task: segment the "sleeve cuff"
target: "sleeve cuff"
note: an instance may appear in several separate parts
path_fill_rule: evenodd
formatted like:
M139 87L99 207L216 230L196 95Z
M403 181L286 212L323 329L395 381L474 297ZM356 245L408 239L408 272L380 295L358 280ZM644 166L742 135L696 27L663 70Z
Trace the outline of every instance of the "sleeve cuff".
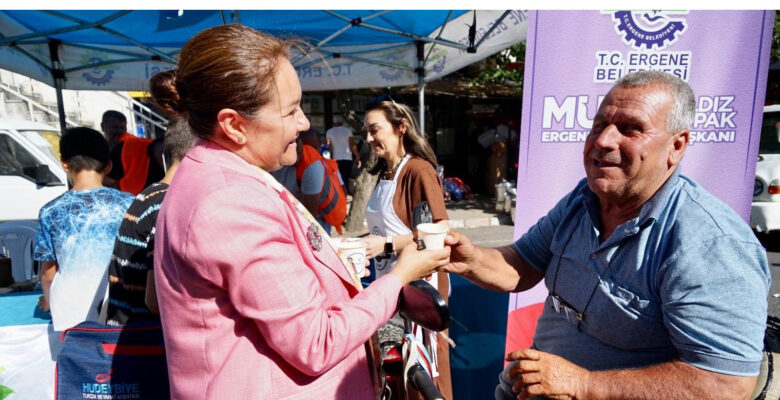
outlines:
M533 268L539 272L543 274L545 273L545 269L538 265L538 261L533 259L532 257L529 257L526 251L524 251L521 245L521 241L519 239L512 244L516 250L525 261Z
M723 374L739 376L758 376L761 363L761 358L755 361L729 359L713 355L708 355L690 351L681 351L678 349L681 361L696 367L709 371Z

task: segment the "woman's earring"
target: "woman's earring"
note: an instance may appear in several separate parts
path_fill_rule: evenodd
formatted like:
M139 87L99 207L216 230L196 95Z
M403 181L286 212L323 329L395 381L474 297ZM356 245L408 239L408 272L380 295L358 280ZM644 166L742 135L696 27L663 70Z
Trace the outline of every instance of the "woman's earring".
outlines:
M243 143L244 140L243 137L237 137L237 139L235 139L239 142L237 143Z

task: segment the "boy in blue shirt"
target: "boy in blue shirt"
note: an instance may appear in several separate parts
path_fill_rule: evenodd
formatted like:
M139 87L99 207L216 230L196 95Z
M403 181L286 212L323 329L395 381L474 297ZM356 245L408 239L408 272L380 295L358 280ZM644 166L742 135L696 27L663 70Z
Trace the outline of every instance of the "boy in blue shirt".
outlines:
M44 295L40 305L44 310L50 308L54 330L59 331L72 327L83 321L97 321L107 284L107 269L118 228L127 209L134 197L130 194L102 186L103 177L111 169L108 144L103 135L92 129L80 127L66 130L60 141L61 162L72 186L71 190L56 198L42 207L40 211L33 258L40 261L40 274Z

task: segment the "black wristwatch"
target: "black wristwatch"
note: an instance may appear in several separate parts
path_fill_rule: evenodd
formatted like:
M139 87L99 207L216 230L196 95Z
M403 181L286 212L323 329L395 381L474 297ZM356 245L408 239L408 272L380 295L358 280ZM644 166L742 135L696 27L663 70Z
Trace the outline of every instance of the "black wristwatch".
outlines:
M394 253L393 237L392 236L388 236L387 235L386 240L384 247L384 251L385 255L389 257L393 255Z

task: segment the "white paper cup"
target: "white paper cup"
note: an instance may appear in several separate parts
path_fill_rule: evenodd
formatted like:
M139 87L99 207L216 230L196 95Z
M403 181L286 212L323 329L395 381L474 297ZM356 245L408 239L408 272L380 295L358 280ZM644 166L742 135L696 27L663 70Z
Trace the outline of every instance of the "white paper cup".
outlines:
M427 249L444 249L444 239L449 230L449 228L443 225L434 223L425 223L417 225L418 237L419 239L423 240Z
M345 239L339 245L339 255L348 266L351 266L358 277L363 277L365 271L366 249L367 243L358 239Z

